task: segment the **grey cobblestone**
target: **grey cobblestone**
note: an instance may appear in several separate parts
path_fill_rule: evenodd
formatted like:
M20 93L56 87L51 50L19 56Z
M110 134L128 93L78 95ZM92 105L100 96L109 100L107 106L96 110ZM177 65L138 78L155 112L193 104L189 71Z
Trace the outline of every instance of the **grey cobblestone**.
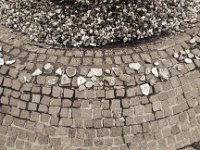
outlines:
M5 32L11 34L7 30L0 26L5 31L0 30L0 43L4 48L2 52L4 59L16 58L15 64L0 66L0 149L32 149L65 149L70 150L80 149L89 150L95 149L112 150L121 149L125 150L146 149L152 150L159 149L173 149L180 148L200 140L200 132L199 128L200 124L200 107L199 60L193 59L193 64L186 64L174 58L174 52L179 52L183 50L190 49L193 54L199 55L199 42L194 46L189 43L192 36L185 33L171 37L167 40L161 39L156 42L150 42L129 48L109 48L103 51L99 50L95 50L76 49L63 51L61 49L33 46L25 42L20 48L13 48L8 45L15 45L11 41L2 38ZM56 74L54 70L50 73L45 72L41 75L33 78L30 73L37 68L42 68L47 63L52 63L56 70L59 66L65 70L69 67L75 68L65 74L71 79L71 84L65 85L60 85L60 75ZM167 81L163 81L160 76L154 80L151 72L147 73L146 68L150 69L155 66L155 62L159 62L158 68L167 68L171 74ZM79 75L84 76L88 82L95 82L94 86L90 87L86 86L86 90L80 91L77 82L77 78ZM90 77L86 77L92 68L99 68L103 70L102 76ZM140 84L149 83L151 90L148 96L143 95L140 88ZM130 63L140 63L141 67L138 72L128 67ZM113 78L112 83L104 80L105 76ZM76 73L72 72L76 69Z

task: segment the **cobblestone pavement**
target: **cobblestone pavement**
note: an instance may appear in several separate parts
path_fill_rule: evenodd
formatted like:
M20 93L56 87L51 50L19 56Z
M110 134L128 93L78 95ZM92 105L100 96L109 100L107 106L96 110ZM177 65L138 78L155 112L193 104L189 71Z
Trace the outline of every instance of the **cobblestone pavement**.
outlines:
M0 46L2 46L0 64L0 150L14 150L18 149L33 150L137 150L158 150L193 149L196 147L186 147L200 140L200 62L199 58L200 52L200 23L196 27L188 29L185 33L161 38L161 39L135 45L134 47L94 49L76 49L70 48L64 51L63 50L33 43L20 34L11 32L6 28L0 25Z

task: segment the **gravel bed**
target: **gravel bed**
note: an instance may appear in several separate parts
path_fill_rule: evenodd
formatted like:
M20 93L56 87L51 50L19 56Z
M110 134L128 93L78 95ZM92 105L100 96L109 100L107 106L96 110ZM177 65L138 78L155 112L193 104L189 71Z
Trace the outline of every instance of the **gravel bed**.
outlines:
M51 0L0 0L0 18L2 23L14 29L14 30L22 32L26 34L33 40L38 42L42 42L59 46L72 46L76 47L83 46L94 46L94 47L118 42L125 42L123 43L134 41L137 39L141 39L155 35L159 35L164 32L182 32L184 28L191 26L193 23L197 22L197 17L200 7L200 0L147 0L144 2L141 0L114 0Z

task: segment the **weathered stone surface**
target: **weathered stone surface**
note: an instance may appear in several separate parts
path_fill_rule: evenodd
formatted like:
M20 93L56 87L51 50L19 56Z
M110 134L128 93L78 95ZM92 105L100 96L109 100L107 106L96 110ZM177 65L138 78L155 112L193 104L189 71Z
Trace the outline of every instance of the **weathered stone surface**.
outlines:
M157 67L153 67L152 70L152 74L156 77L158 77L159 76Z
M140 86L141 90L143 94L147 96L148 94L149 96L150 91L150 87L148 83L141 85Z
M63 85L69 85L71 82L71 80L66 74L62 74L61 78L60 79L60 84Z
M32 74L32 76L37 76L42 74L42 71L40 69L36 69Z
M86 80L83 76L79 76L77 79L77 85L79 86L85 83L86 81Z
M119 77L120 80L123 81L127 82L127 83L131 81L131 76L127 74L120 74Z
M116 81L115 77L109 76L105 76L104 79L107 83L108 81L108 84L111 86L115 85L115 81Z
M141 67L140 63L130 63L129 66L130 68L138 71Z
M77 71L75 67L67 67L66 72L66 73L68 76L69 77L74 77L76 75Z
M89 73L87 75L88 77L97 76L102 76L103 72L103 69L101 68L91 68Z
M3 66L4 64L4 59L2 58L0 58L0 66Z
M56 69L55 73L59 75L62 75L63 74L63 70L60 66L58 69Z

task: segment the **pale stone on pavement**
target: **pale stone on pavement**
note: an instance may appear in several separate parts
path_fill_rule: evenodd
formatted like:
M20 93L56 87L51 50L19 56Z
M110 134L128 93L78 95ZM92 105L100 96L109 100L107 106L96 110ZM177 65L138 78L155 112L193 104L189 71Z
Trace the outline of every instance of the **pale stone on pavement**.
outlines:
M86 79L84 77L80 76L77 78L77 85L79 86L85 83L86 81Z
M177 58L175 59L179 58L179 55L176 51L174 54L174 58Z
M152 74L156 77L160 76L159 75L158 72L157 67L153 67L152 70Z
M22 73L20 74L19 74L18 78L21 83L23 83L30 82L32 77L31 74L27 73Z
M93 82L89 81L85 83L85 85L87 88L91 88L94 84Z
M0 58L0 66L4 65L4 59L2 58Z
M86 75L89 77L96 76L102 76L103 72L102 68L91 68L90 72Z
M196 39L194 38L193 37L190 41L191 44L195 44L196 43Z
M123 73L121 68L119 67L112 67L112 69L116 76L118 76Z
M66 74L70 77L74 77L76 75L77 71L75 67L67 67L66 72Z
M193 62L192 61L190 58L186 58L184 59L185 63L189 64Z
M157 62L156 60L154 63L155 66L158 66L159 64L158 60Z
M190 53L188 55L189 58L194 58L196 56L194 54Z
M71 80L66 74L62 74L60 82L61 85L66 85L71 83Z
M146 84L140 85L141 90L144 95L148 96L150 91L150 87L148 83L144 83Z
M32 76L37 76L42 74L42 72L39 68L35 70L32 74Z
M9 60L5 62L5 64L10 65L15 63L17 61L13 60Z
M48 63L44 65L45 72L46 71L51 73L54 68L52 64L50 63Z
M110 69L106 69L105 72L105 73L110 74L111 73Z
M140 63L130 63L129 66L129 68L136 70L139 70L141 67Z
M59 67L55 72L56 74L61 75L63 74L63 72L62 68Z

